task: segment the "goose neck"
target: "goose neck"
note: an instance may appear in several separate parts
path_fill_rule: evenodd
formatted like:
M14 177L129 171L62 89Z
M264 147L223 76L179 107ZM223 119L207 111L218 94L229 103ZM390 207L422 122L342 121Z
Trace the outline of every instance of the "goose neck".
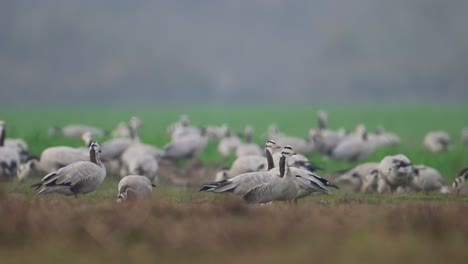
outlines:
M96 164L101 167L103 166L103 165L100 159L100 155L99 152L98 152L93 148L91 148L90 151L90 161Z
M274 168L274 163L271 151L269 150L271 149L266 148L265 151L265 153L267 161L267 169L268 171Z
M5 131L5 127L3 126L1 126L0 131L0 147L3 147L4 146L5 136L6 136L5 133L6 135Z
M288 177L290 176L288 176L290 173L290 169L288 163L288 157L284 156L281 156L279 164L280 176L281 178Z

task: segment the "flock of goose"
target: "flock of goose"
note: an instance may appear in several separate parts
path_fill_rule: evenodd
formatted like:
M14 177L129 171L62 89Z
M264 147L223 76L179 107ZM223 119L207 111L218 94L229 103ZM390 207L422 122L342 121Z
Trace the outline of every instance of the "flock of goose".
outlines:
M143 143L138 134L138 129L144 124L139 118L133 117L127 122L120 123L112 133L93 127L81 125L70 125L62 128L54 127L48 131L51 136L82 138L85 146L79 149L67 146L55 146L47 148L37 157L30 155L27 144L23 139L6 138L6 123L0 120L0 178L6 180L16 179L22 183L28 177L43 178L32 186L39 195L53 192L68 195L76 196L94 191L101 185L107 174L120 175L121 179L118 185L117 202L150 195L158 182L159 165L161 161L190 160L195 163L210 140L217 140L219 154L224 159L233 156L237 157L230 168L223 169L217 173L213 181L202 185L200 191L216 193L229 193L240 196L248 203L266 203L274 201L285 201L294 202L313 193L331 194L330 189L339 187L316 173L321 169L306 158L313 153L321 153L324 158L354 162L366 160L376 149L400 144L400 139L395 133L387 132L382 128L378 128L375 133L369 133L364 125L358 125L354 132L348 132L344 129L332 130L327 127L328 117L326 112L320 110L317 114L317 127L310 130L306 138L293 137L280 132L276 125L272 124L266 134L267 141L263 149L252 141L254 129L247 124L243 136L229 129L228 125L200 127L192 126L187 115L181 116L180 120L170 125L167 132L172 140L162 148ZM352 192L375 193L420 191L450 193L448 192L465 193L468 189L464 183L468 176L468 167L462 170L450 188L436 169L423 165L415 165L403 153L383 158L380 162L364 162L353 168L332 173L329 177L337 184ZM447 151L451 146L450 136L444 130L427 133L422 144L431 152ZM462 131L462 142L468 145L468 127ZM109 137L113 137L101 144L95 141L95 137Z

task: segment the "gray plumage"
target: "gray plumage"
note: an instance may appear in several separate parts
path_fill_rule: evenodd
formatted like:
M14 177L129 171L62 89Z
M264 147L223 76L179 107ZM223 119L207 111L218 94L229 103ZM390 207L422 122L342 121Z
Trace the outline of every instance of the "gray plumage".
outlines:
M40 189L36 195L44 194L52 192L68 195L75 195L87 193L94 191L103 181L106 175L106 170L100 159L99 153L101 152L100 146L97 142L93 142L90 147L90 161L81 161L75 162L56 171L52 172L47 175L38 183L32 185L35 189Z
M156 185L153 185L151 181L147 177L139 175L130 175L123 177L120 181L118 185L118 193L116 202L120 203L121 202L127 200L131 200L144 197L149 197L153 191L153 187L156 187Z
M201 129L201 133L197 134L192 134L179 138L173 140L169 143L163 148L163 153L162 157L166 159L176 160L194 158L198 158L199 154L203 151L208 143L208 138L204 130L205 129Z
M350 169L345 170L340 172L340 173L335 179L335 183L342 183L346 185L349 191L356 192L361 192L363 183L366 177L371 171L376 170L377 172L377 167L379 163L373 162L368 162L366 163L360 164Z
M5 140L6 134L5 123L2 121L0 121L0 179L9 180L14 178L17 174L17 170L20 164L20 156L17 149L5 146Z
M378 167L379 175L378 192L381 193L387 191L395 192L398 187L408 188L412 180L413 174L413 166L408 158L405 155L399 154L392 156L387 156L383 158Z
M54 136L56 136L61 135L65 137L76 138L80 138L83 134L88 132L92 134L94 136L103 137L107 135L107 132L99 128L81 124L70 124L72 125L68 125L61 128L56 126L49 129L49 135Z
M412 191L435 192L440 192L443 186L447 186L442 176L436 169L423 165L414 165L412 181L410 185Z
M468 193L468 185L465 184L465 183L468 178L468 167L463 169L462 169L455 180L454 181L452 185L452 191L458 195L458 194L463 193Z
M447 151L450 147L452 143L450 137L448 133L444 131L433 131L435 132L430 132L426 134L423 144L429 151L434 152L440 152Z
M122 163L121 174L121 178L129 174L133 174L145 176L152 182L157 182L157 174L159 167L158 162L152 151L152 149L145 145L141 144L134 144L128 148L122 155L121 159Z

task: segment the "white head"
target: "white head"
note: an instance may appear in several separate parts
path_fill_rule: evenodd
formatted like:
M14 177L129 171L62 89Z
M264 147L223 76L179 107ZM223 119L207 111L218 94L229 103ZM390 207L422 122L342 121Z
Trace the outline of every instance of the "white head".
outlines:
M37 162L39 161L33 159L28 161L27 162L20 165L17 170L17 179L20 183L30 177L33 177L36 171Z
M264 147L266 151L267 150L271 152L269 153L273 153L274 151L283 148L274 140L268 140L265 145Z
M228 173L228 169L225 168L217 172L215 178L215 182L216 182L228 179L229 177Z

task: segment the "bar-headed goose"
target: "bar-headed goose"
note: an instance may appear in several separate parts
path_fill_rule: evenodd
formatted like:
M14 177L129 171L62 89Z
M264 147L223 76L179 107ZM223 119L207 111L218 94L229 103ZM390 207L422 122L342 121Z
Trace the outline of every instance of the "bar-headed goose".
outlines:
M208 139L205 128L199 128L199 132L191 134L178 138L174 139L169 143L164 146L163 151L162 158L172 160L191 159L198 159L201 152L204 150L208 143Z
M423 165L415 165L413 170L413 174L412 181L410 186L412 191L420 192L418 191L427 192L440 192L445 185L446 187L446 183L440 173L436 169Z
M450 137L448 133L444 131L433 131L435 132L430 132L425 136L424 141L424 145L429 151L434 152L440 152L447 151L451 145L451 141Z
M392 156L387 156L383 158L378 167L379 176L378 191L380 193L387 191L394 192L400 187L406 188L409 187L412 180L414 168L409 159L405 155L400 154Z
M55 126L49 129L49 135L52 136L62 136L72 138L80 138L83 134L87 132L91 133L94 137L99 136L97 137L102 137L107 136L108 132L99 128L94 127L86 125L78 124L73 124L62 127Z
M75 195L76 198L78 194L83 194L91 192L101 185L106 175L106 170L100 159L101 148L98 142L93 142L90 147L90 161L79 161L71 164L56 171L52 172L47 175L38 183L32 185L33 188L40 189L36 195L44 194L52 192L68 195Z
M255 155L259 156L263 155L263 151L262 150L257 144L253 143L252 144L253 129L251 126L247 125L245 128L244 132L245 136L245 143L239 145L236 150L236 156L238 157L251 155Z
M369 162L360 164L350 169L343 170L338 173L340 173L335 179L335 183L341 183L346 185L349 191L354 192L360 192L363 184L367 176L374 170L377 172L377 167L379 163L373 162Z
M0 179L9 180L17 176L17 171L18 167L20 164L20 157L18 153L17 149L4 146L5 139L6 135L5 123L2 121L0 121Z
M464 145L468 145L468 127L466 127L462 129L461 136L462 141Z
M468 185L466 184L465 183L468 178L468 167L463 169L462 169L455 180L454 181L452 185L452 191L458 195L461 193L464 194L468 193Z
M139 118L135 116L133 116L132 118L131 116L129 123L124 122L120 122L114 130L113 129L112 136L114 138L131 138L132 136L132 127L136 129L141 127L144 125L143 121Z
M200 191L220 193L233 193L237 195L243 196L252 188L258 185L263 183L267 183L275 179L273 178L278 177L269 172L272 171L257 171L253 172L243 173L231 178L222 180L209 183L202 185ZM260 156L262 168L264 165L264 158Z
M275 166L271 153L278 149L282 148L273 140L268 140L265 145L265 157L261 156L252 155L239 157L233 163L230 169L224 169L220 171L216 174L215 181L219 181L237 176L237 175L250 172L263 171L267 171L273 169Z
M38 159L31 159L27 161L19 166L17 178L19 182L23 182L27 177L41 177L53 171L57 170L74 162L81 161L89 161L89 147L92 142L92 137L90 133L85 133L82 137L83 141L85 142L86 148L76 148L65 146L57 146L48 148L43 151Z
M354 161L358 161L366 159L374 150L373 145L369 143L367 131L363 128L357 130L356 135L349 136L340 142L332 152L330 157L337 160Z
M269 172L274 175L270 181L256 186L249 190L244 196L244 200L250 203L266 203L272 201L297 201L297 199L304 197L314 192L332 193L327 189L326 189L324 184L327 184L331 187L339 188L337 186L332 184L326 180L308 171L290 167L288 158L296 154L291 146L288 145L283 148L281 155L279 166Z
M225 133L224 137L221 138L218 145L218 151L224 159L225 158L226 158L234 154L235 154L237 148L241 143L241 141L239 137L234 133L232 133L228 128Z
M130 175L123 177L120 181L118 185L118 193L116 202L119 203L126 200L131 200L150 196L153 190L153 187L156 187L147 177L139 175Z

